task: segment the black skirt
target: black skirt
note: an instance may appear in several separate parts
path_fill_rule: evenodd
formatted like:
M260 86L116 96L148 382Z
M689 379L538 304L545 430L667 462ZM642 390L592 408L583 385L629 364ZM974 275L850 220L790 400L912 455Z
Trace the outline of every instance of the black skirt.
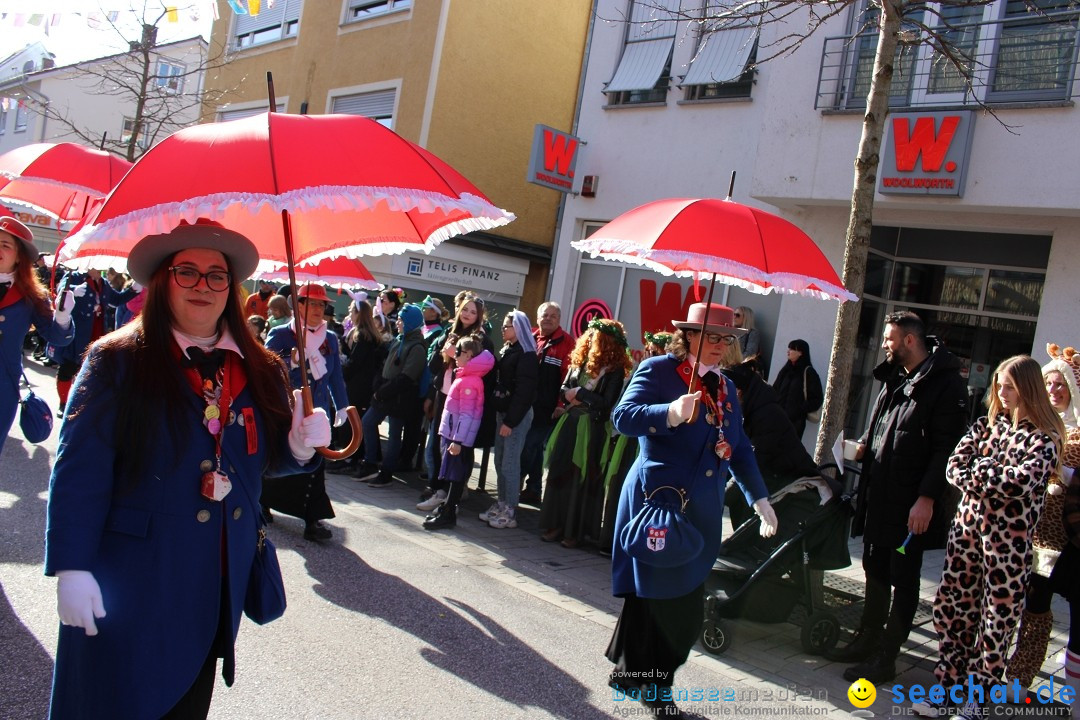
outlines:
M704 620L704 584L683 596L669 599L651 599L627 595L615 629L605 655L615 666L611 678L626 687L653 684L670 688L676 670L685 663L691 650L701 631Z
M261 502L263 506L287 515L299 518L308 523L336 517L325 487L325 465L320 465L315 472L272 478L264 478Z

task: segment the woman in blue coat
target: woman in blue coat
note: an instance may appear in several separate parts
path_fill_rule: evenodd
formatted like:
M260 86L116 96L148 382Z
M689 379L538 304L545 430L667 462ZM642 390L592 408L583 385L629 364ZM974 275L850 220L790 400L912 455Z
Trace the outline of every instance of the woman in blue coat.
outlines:
M777 523L749 441L743 431L741 413L734 385L720 374L718 364L741 331L733 326L732 309L721 305L691 304L687 320L673 322L676 329L667 355L643 359L611 416L618 433L640 438L640 451L623 485L616 518L612 558L613 594L624 598L624 605L606 655L616 666L610 677L610 686L640 700L655 713L679 717L670 692L676 669L684 663L704 621L704 582L713 565L721 542L724 491L730 470L749 503L762 518L761 534L773 535ZM646 558L636 559L628 554L621 543L622 531L644 504L645 495L667 485L685 490L689 499L685 514L705 540L700 554L675 567L659 567ZM701 391L688 393L703 323L706 331L698 369ZM697 417L691 421L696 401L701 401ZM664 544L656 544L651 551L662 552Z
M246 328L239 285L257 265L257 251L248 239L205 220L140 240L129 254L128 269L148 291L141 316L93 345L73 386L50 486L44 572L58 577L58 610L62 624L57 649L50 715L51 719L207 717L218 657L227 686L234 678L234 645L256 549L261 479L266 472L297 472L310 468L315 448L330 441L329 420L319 411L305 418L299 403L291 410L285 369L277 356L261 348Z
M296 313L306 329L305 357L313 405L321 409L339 425L347 421L346 409L349 405L342 367L339 337L329 329L323 315L329 299L322 285L308 284L297 289ZM325 464L320 462L315 470L300 477L278 477L265 483L262 502L268 512L273 509L305 520L304 539L321 542L330 539L332 531L320 521L335 517L325 486ZM274 328L267 338L266 347L283 358L290 369L290 380L293 388L301 388L301 375L293 323Z
M74 332L71 316L72 301L71 292L63 295L62 310L53 311L50 306L48 293L34 269L34 264L38 256L31 231L4 208L0 208L0 364L3 368L0 372L0 448L1 452L18 407L20 394L19 381L23 368L23 342L31 323L47 341L56 345L65 345L71 342Z

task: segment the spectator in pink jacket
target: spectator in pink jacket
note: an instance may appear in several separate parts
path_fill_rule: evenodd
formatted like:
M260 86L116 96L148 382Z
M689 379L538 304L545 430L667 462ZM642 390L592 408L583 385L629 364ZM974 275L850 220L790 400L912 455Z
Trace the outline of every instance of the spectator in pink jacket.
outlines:
M428 531L456 525L457 506L473 467L473 449L484 410L484 390L483 377L494 368L495 358L474 336L466 336L456 343L455 350L457 370L453 370L453 380L450 385L439 428L442 452L439 480L449 483L447 499L426 518L423 526Z

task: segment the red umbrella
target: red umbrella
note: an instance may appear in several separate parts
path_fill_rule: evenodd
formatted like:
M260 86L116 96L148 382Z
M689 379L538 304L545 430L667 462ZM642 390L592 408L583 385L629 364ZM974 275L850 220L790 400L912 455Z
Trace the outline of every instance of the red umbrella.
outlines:
M94 256L108 258L113 267L120 267L134 241L146 235L168 232L182 220L211 219L246 235L258 245L265 269L343 255L354 257L432 250L440 241L469 231L490 229L513 221L514 215L494 206L478 189L439 159L376 122L360 116L338 115L307 116L264 113L234 121L193 126L173 134L144 154L87 225L70 237L60 260L66 262ZM282 212L288 213L295 252L293 258L287 256L282 227Z
M60 251L60 260L78 267L106 262L118 268L125 266L128 252L141 237L168 232L184 220L210 219L247 236L258 246L263 271L285 266L292 277L296 265L344 255L352 258L417 250L428 252L446 238L470 231L491 229L514 220L513 214L495 207L479 190L442 161L369 118L347 115L302 116L263 112L240 120L189 127L170 136L146 152ZM319 450L326 457L346 457L354 452L360 438L359 420L354 408L350 414L354 441L341 453ZM305 411L312 413L310 389L302 372ZM305 364L303 343L296 346L300 364ZM297 315L297 337L303 336Z
M59 222L78 220L87 212L94 198L104 197L131 167L131 163L108 152L94 149L73 143L39 143L20 147L0 155L0 198L7 198L31 205L57 218Z
M365 289L378 290L383 287L360 260L346 257L321 260L315 266L302 266L295 269L294 277L297 282L326 284L341 289L359 286ZM289 273L287 268L274 271L257 271L254 276L255 279L277 282L290 282Z
M857 300L856 296L846 290L831 264L811 238L792 223L762 210L728 200L710 199L665 199L646 204L622 214L585 239L573 242L572 246L592 256L638 264L668 275L687 277L713 276L715 280L763 294L776 291L824 299Z
M764 211L732 201L728 199L668 199L651 202L622 214L593 233L589 238L571 243L573 247L597 257L643 265L666 275L692 277L711 276L706 303L711 303L716 280L762 294L776 291L824 299L857 300L857 296L847 291L830 264L813 240L792 223ZM700 359L705 335L703 322L696 355ZM689 392L694 392L698 379L696 360Z

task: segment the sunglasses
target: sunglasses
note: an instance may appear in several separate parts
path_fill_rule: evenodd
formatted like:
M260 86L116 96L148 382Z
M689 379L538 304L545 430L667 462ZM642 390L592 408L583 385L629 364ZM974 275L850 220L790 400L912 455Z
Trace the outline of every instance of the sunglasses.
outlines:
M737 312L732 314L734 315L733 316L737 318L742 317L742 314Z

